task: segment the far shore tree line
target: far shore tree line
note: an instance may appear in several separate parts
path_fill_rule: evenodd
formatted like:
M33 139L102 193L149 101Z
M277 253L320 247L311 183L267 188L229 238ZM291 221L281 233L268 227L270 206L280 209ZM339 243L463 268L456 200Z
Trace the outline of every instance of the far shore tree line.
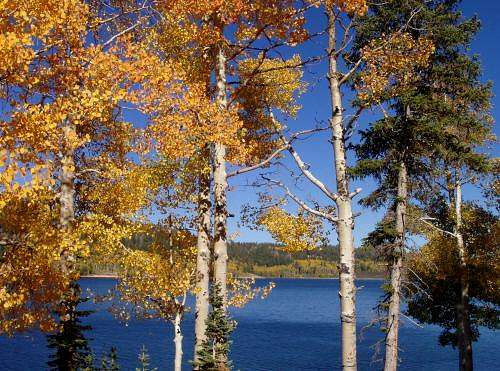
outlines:
M282 246L274 243L238 243L233 242L228 244L228 272L236 277L271 278L330 278L339 276L337 262L339 257L338 248L334 246L321 246L314 250L291 253L283 251ZM358 278L386 278L386 264L376 259L377 253L372 246L364 248L357 248L356 253L356 273ZM114 277L118 275L120 267L114 264L101 264L99 260L89 258L86 262L82 262L79 268L81 275L86 276L98 275ZM149 249L148 243L144 241L133 245L138 249Z
M275 284L259 287L245 275L338 277L341 333L340 366L343 371L357 371L357 277L374 273L388 278L375 322L382 329L384 371L395 371L401 362L399 334L403 301L407 317L444 328L438 342L458 348L458 370L473 370L473 347L482 327L499 328L499 161L488 153L495 144L491 111L492 84L482 80L480 59L469 48L480 28L479 18L462 16L459 0L199 0L33 0L0 2L0 333L10 335L33 329L48 333L49 346L56 351L48 366L61 370L97 370L85 341L80 317L89 315L77 307L84 301L78 281L83 270L99 266L113 269L118 277L110 311L120 320L159 318L172 324L175 351L174 370L180 371L184 365L182 324L188 295L195 296L194 370L230 370L230 334L237 329L228 309L268 295ZM277 243L269 248L231 242L237 232L228 229L228 218L234 217L229 200L244 175L248 191L259 200L243 207L238 219L246 228L266 230ZM331 106L321 116L297 120L305 94L323 94ZM384 216L356 249L354 235L361 232L355 219L368 209L383 211ZM103 363L116 370L116 353L113 349ZM352 185L376 184L371 194ZM328 173L317 166L314 157L331 166ZM145 349L139 357L144 369L149 361ZM321 153L309 153L305 148L319 148Z

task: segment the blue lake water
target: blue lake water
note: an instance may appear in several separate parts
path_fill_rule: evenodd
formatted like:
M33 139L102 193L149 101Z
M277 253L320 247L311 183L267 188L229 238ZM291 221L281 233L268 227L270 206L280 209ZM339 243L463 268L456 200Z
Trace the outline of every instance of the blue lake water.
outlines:
M273 279L277 286L266 300L255 300L244 308L231 310L233 317L238 323L233 339L231 358L234 363L234 369L244 371L298 371L306 370L323 371L340 369L340 331L338 289L338 280L304 279ZM83 321L94 328L87 334L97 359L112 346L117 346L119 362L122 370L134 370L138 366L137 357L143 344L147 349L153 366L161 370L172 370L174 345L171 325L157 320L133 321L126 326L113 318L106 310L106 304L85 303L85 309L90 308L96 311ZM420 328L405 319L400 332L401 370L426 370L441 371L457 369L457 351L449 347L439 347L437 340L440 329L431 325ZM0 370L44 370L49 351L46 347L45 336L37 332L30 332L12 338L0 337ZM500 333L483 330L480 339L474 346L474 360L476 370L500 370ZM375 317L373 309L381 294L380 286L382 282L378 280L358 280L357 306L359 331ZM373 345L383 337L379 330L373 328L364 331L359 338L358 359L359 370L380 370L381 363L373 362L374 350ZM185 370L190 370L188 360L192 359L194 318L192 313L188 313L183 321ZM83 289L90 288L102 294L115 285L115 281L111 279L82 279L80 283ZM259 285L265 285L269 280L256 280Z

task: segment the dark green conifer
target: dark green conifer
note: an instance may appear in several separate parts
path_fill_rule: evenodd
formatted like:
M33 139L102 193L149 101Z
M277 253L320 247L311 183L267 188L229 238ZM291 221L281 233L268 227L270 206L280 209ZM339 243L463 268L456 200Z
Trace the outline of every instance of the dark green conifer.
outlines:
M385 117L361 132L361 143L354 147L360 160L352 172L354 176L376 178L378 185L377 190L364 200L365 204L376 208L384 206L395 210L397 205L413 200L425 215L433 217L435 222L450 224L438 226L458 237L460 228L454 218L440 219L443 202L448 215L455 211L453 194L457 192L455 186L461 187L473 175L478 176L488 170L488 158L477 150L488 138L491 128L490 106L491 84L480 82L481 69L478 58L469 54L470 43L480 28L480 23L476 17L465 19L457 8L461 0L394 0L386 3L372 5L369 14L361 19L358 25L355 50L359 50L372 39L398 32L406 32L416 39L423 37L432 40L435 50L428 67L419 69L415 85L395 97L388 97L383 103L387 107ZM466 319L461 324L460 369L472 368L472 338L466 335L471 332ZM389 267L395 267L403 262L400 254L404 251L404 230L400 246L393 244L392 253L387 255ZM447 313L454 311L463 318L471 316L467 312L469 298L463 296ZM406 171L407 198L402 201L400 184L402 168ZM466 292L468 276L466 265L463 261L461 291Z
M89 315L91 311L78 310L77 306L89 299L80 297L81 289L77 283L73 283L71 288L65 298L61 303L57 312L59 319L60 330L53 334L47 335L48 347L54 350L47 363L51 370L68 371L83 369L88 367L88 361L91 351L86 338L84 332L90 330L91 326L87 325L83 325L81 319Z
M220 288L217 284L213 284L210 295L211 311L207 319L206 340L202 343L202 347L198 353L198 360L195 364L196 369L202 371L224 371L229 370L233 367L228 359L231 343L230 336L235 327L235 323L229 317L223 305L223 300L220 292Z

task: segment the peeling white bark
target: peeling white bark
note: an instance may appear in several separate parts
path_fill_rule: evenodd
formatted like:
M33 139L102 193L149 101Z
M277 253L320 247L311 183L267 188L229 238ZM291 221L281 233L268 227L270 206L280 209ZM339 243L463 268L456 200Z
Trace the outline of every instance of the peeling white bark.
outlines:
M214 197L214 268L215 282L219 285L224 304L226 307L227 299L227 262L228 258L227 249L227 187L226 158L226 149L224 145L220 143L215 143L213 150ZM217 52L216 61L216 100L221 110L227 109L226 86L226 59L222 46L220 46Z
M182 371L182 362L183 350L182 346L183 336L181 330L181 313L177 312L174 319L173 323L174 327L174 338L175 350L174 371Z
M340 292L342 339L342 371L353 371L357 370L356 349L356 316L355 303L356 289L355 282L354 249L353 233L354 223L352 211L352 201L349 190L349 182L347 172L345 144L344 139L342 94L341 96L336 50L336 16L332 8L328 6L327 13L328 17L329 55L329 64L328 79L331 97L332 113L330 123L332 134L332 142L335 160L335 170L337 186L337 197L335 201L337 205L338 215L338 220L336 224L339 244L340 260L339 274Z
M200 179L200 186L198 204L198 212L197 221L198 225L197 236L197 256L196 279L196 284L195 323L195 345L194 360L196 363L198 352L201 348L203 342L206 338L206 323L209 311L209 290L210 244L210 226L211 228L210 215L211 204L210 197L210 175L208 174Z

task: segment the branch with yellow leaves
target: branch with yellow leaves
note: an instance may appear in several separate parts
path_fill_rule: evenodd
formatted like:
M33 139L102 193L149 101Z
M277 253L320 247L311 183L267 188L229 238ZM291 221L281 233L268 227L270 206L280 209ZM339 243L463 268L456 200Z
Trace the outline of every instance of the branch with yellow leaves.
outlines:
M402 34L404 30L408 27L413 18L421 11L424 9L424 6L420 6L420 7L414 10L408 18L404 25L403 25L386 40L372 51L377 51L382 49L391 43L395 37ZM356 62L353 62L352 67L346 73L342 74L342 76L339 80L338 84L342 85L348 81L351 77L358 69L365 59L362 55ZM333 50L328 53L335 53L335 51ZM340 47L343 48L344 46Z
M284 190L287 196L291 199L300 207L304 210L314 215L318 216L331 222L335 224L338 220L336 217L329 213L313 208L308 205L297 196L293 193L290 190L286 185L281 182L277 180L271 179L264 175L261 175L262 179L266 180L270 184L275 185L279 187Z
M305 130L292 134L289 139L284 142L282 146L279 147L273 152L265 159L258 163L247 167L236 170L228 174L227 177L228 178L245 173L261 168L265 167L267 165L281 153L286 150L289 150L291 143L299 138L299 137L315 133L329 129L329 127L317 127L317 128Z

